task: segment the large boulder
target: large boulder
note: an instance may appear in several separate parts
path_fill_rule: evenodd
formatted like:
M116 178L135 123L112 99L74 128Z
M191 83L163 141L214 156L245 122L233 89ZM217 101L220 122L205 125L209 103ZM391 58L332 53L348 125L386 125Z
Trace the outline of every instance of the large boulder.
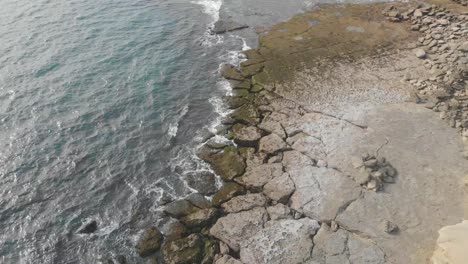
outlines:
M246 78L242 76L242 75L236 68L236 67L232 65L226 64L227 65L223 65L221 69L221 75L225 78L231 80L242 81Z
M238 196L233 198L227 202L222 204L222 207L226 213L234 213L242 211L246 211L251 209L255 207L262 207L266 205L267 201L267 199L263 194L259 193L254 193L256 194L249 194Z
M178 218L188 215L197 211L200 208L198 208L186 200L182 199L183 200L178 200L170 203L165 206L164 208L164 212L169 215L173 217Z
M290 208L284 204L278 203L278 204L266 208L271 220L291 219L292 217Z
M192 172L185 174L185 178L188 186L196 190L201 194L206 195L211 195L217 191L216 183L216 179L215 175L211 172L207 171L203 171L201 172Z
M264 229L258 232L253 236L241 243L240 254L241 261L244 263L273 264L291 264L302 263L310 258L313 245L312 237L320 227L317 221L306 218L298 220L280 220L267 222Z
M204 243L202 236L199 234L192 234L187 237L165 243L162 248L162 253L166 264L182 264L201 263L204 255L203 253Z
M235 196L245 193L245 189L240 185L236 183L230 182L228 183L227 183L213 196L212 203L215 206L219 206L223 203L227 201L228 201Z
M339 211L351 202L357 199L361 193L361 187L355 182L335 169L313 167L309 165L301 168L298 167L288 171L296 189L290 200L291 204L291 208L302 213L311 218L321 221L330 221L336 218Z
M291 194L295 191L295 187L294 184L290 178L288 173L283 173L282 175L273 179L266 184L265 185L263 189L263 192L271 199L278 202L287 202L288 199Z
M232 131L234 134L234 140L238 145L243 146L249 147L250 146L255 146L258 140L262 137L262 133L260 129L254 126L246 126L239 124L237 124L233 126Z
M270 133L272 133L276 134L282 138L286 138L286 134L282 125L280 124L285 123L286 123L288 119L288 116L284 114L276 112L272 112L272 113L266 115L258 126L260 128Z
M243 159L239 154L235 147L225 147L223 151L205 157L205 161L209 162L212 166L214 171L225 181L229 181L236 177L241 175L244 173L246 165Z
M269 135L264 137L260 139L259 146L259 151L270 154L273 154L279 151L283 151L289 148L289 147L286 143L281 137L276 134L271 134Z
M145 230L142 237L141 238L138 242L136 246L138 254L142 257L145 257L150 255L158 251L161 246L162 243L164 238L160 231L155 227L152 227Z
M251 210L237 213L232 213L219 219L216 223L210 230L211 235L227 244L232 249L237 252L240 248L240 243L254 235L263 228L264 223L268 220L268 215L265 209L261 207L258 207Z
M208 208L206 209L201 209L196 212L186 216L180 219L180 220L184 225L193 230L194 229L200 229L206 226L211 225L219 214L218 210L214 208Z
M275 163L273 164L263 164L251 167L249 167L243 176L235 179L237 182L249 188L258 188L262 187L271 180L282 175L283 173L283 168L282 164Z
M347 231L340 229L334 232L325 224L322 224L322 226L313 239L315 244L312 256L312 259L318 263L363 263L382 264L386 263L386 258L384 253L373 241L356 236Z
M243 263L236 259L228 255L223 255L223 256L216 260L215 264L241 264Z

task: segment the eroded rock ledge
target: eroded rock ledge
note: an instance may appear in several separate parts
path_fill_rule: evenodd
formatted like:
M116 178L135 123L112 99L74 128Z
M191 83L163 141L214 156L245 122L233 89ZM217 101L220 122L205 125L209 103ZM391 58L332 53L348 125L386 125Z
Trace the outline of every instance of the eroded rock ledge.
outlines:
M457 224L463 220L464 200L463 178L468 172L468 161L463 158L464 142L468 142L467 36L468 32L466 7L453 8L456 3L438 1L438 6L421 3L328 6L316 11L300 15L285 23L279 24L261 37L259 49L246 52L247 59L238 67L224 66L221 74L233 83L234 95L226 98L226 102L234 111L229 120L227 138L232 140L232 145L209 141L199 154L225 182L209 202L203 195L191 195L188 199L167 204L164 211L174 218L173 226L162 231L165 238L160 259L168 263L314 263L428 263L435 248L438 230L443 226ZM138 247L158 251L161 238L153 227Z

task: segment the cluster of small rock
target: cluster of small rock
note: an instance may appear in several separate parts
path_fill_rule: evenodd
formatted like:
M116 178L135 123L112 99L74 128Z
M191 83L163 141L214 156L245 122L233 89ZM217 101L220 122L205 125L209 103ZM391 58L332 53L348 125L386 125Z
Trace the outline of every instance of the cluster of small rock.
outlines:
M366 154L361 157L356 157L353 165L355 169L359 169L357 175L353 175L354 179L362 186L371 191L378 191L383 189L385 183L390 184L395 183L397 175L397 171L391 164L387 162L385 158L378 158L370 154Z
M424 5L414 9L404 12L406 19L411 21L411 29L421 33L413 54L423 61L431 76L423 79L413 76L409 72L404 80L413 85L415 91L414 100L418 103L424 103L426 107L440 113L440 117L445 120L453 127L458 129L463 136L466 148L465 156L468 157L468 119L468 14L455 15L443 8L432 5Z

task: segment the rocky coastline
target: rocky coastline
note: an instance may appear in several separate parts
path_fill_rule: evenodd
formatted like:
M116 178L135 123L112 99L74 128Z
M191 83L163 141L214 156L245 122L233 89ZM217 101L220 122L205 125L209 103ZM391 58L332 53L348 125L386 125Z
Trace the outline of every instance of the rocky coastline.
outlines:
M468 11L465 1L386 3L366 5L327 5L279 24L261 35L259 48L245 52L246 60L237 67L228 64L221 68L221 75L232 83L233 95L225 97L225 102L233 112L223 123L227 128L219 132L233 143L228 144L209 139L199 152L199 157L211 165L214 172L223 180L223 186L217 191L212 184L200 185L199 193L164 205L164 213L174 219L162 228L154 226L144 230L136 247L138 254L150 263L209 263L224 264L247 263L429 263L436 248L437 231L445 226L459 223L467 217L463 211L466 207L464 178L468 171ZM213 194L211 200L204 197Z

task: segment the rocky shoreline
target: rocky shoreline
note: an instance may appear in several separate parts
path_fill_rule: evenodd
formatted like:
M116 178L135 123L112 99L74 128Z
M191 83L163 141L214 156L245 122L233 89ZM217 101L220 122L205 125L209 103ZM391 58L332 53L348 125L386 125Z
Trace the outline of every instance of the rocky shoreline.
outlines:
M465 200L463 178L468 172L467 161L462 156L468 157L468 10L465 3L438 1L436 6L429 3L395 3L364 5L326 6L318 10L297 16L289 21L275 26L261 37L259 49L245 51L246 59L239 68L225 64L220 73L233 84L233 96L225 97L225 102L233 112L223 123L227 128L224 134L233 144L220 143L211 138L200 151L199 157L209 163L224 183L209 201L203 194L213 194L213 187L201 186L202 192L164 205L164 212L174 220L161 228L151 227L144 231L137 245L138 254L153 263L315 263L428 263L436 246L437 231L444 226L462 222Z

